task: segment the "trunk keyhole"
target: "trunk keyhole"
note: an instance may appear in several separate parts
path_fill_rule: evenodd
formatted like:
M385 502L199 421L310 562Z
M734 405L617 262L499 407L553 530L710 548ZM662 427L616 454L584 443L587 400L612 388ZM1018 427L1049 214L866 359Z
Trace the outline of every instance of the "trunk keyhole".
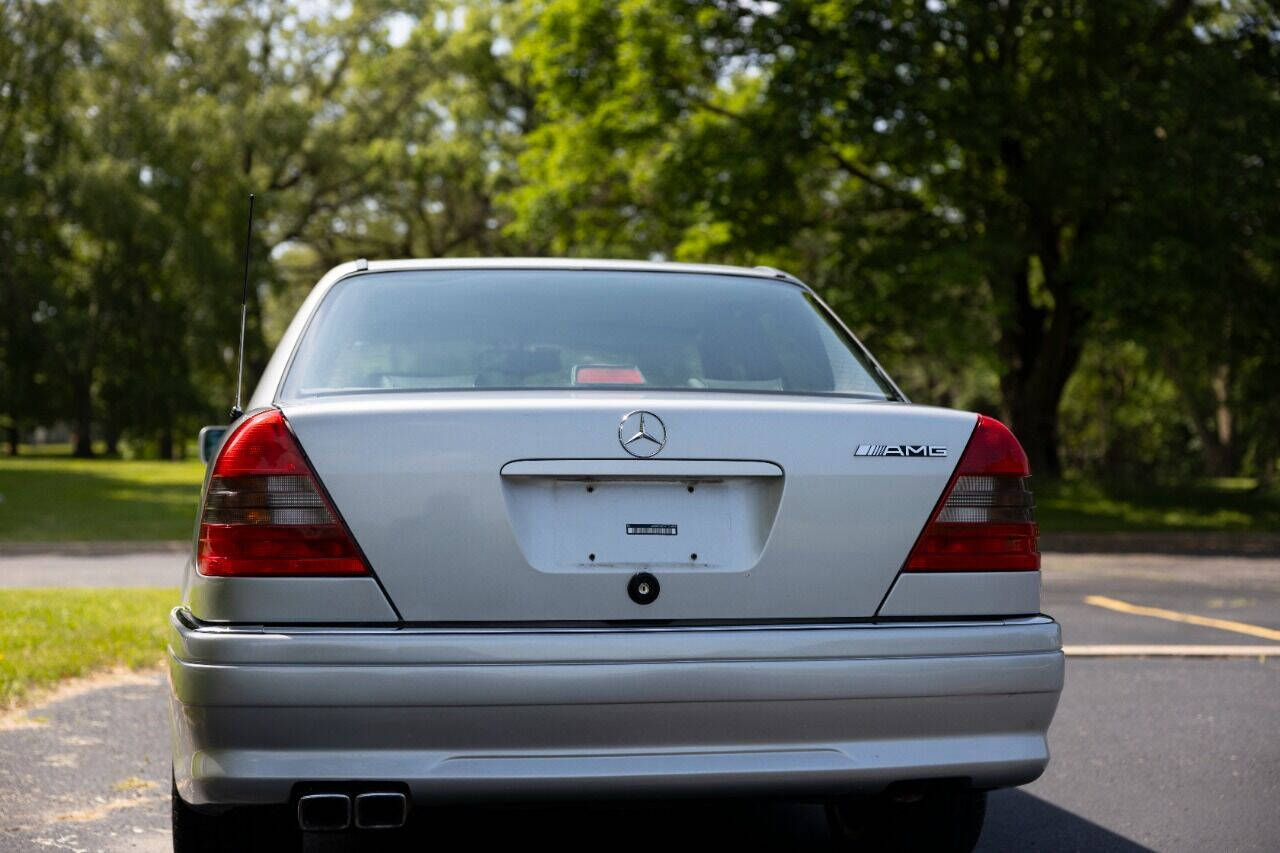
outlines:
M628 583L627 590L629 596L636 604L645 605L652 603L658 596L660 592L660 586L656 577L647 572L641 572L633 576Z

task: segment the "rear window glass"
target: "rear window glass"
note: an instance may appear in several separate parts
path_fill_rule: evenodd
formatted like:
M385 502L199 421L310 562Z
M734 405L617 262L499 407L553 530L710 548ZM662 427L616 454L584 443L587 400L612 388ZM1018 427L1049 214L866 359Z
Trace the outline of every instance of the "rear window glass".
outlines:
M856 345L804 289L781 282L742 276L618 271L546 270L433 270L367 274L340 281L325 297L303 337L282 391L286 399L355 392L479 389L588 389L685 390L848 395L884 399L893 396Z

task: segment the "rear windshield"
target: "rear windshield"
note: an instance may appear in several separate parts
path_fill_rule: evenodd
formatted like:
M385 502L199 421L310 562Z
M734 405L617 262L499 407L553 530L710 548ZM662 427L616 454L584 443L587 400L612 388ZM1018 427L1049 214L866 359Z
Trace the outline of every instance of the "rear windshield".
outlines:
M286 399L355 392L479 389L628 389L844 395L882 399L894 397L859 347L804 289L779 281L740 276L620 271L548 270L434 270L366 274L342 280L327 294L304 335L282 393Z

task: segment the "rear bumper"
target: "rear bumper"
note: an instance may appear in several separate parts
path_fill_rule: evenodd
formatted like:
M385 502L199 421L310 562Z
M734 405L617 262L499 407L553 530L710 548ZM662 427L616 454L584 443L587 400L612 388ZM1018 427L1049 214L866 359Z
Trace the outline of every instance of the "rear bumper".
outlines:
M687 794L823 795L880 789L896 781L961 777L982 788L1018 785L1038 777L1049 760L1045 736L1062 688L1064 667L1058 625L1045 617L979 623L573 630L239 629L201 625L175 610L169 637L175 777L184 799L195 804L285 802L297 782L384 781L406 783L416 801Z

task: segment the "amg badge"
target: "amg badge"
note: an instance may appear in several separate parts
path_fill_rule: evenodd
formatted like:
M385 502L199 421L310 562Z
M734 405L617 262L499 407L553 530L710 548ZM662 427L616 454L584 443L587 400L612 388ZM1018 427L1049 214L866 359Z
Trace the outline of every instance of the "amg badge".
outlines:
M947 457L947 448L943 446L921 445L882 445L863 444L857 446L854 456L892 457Z

